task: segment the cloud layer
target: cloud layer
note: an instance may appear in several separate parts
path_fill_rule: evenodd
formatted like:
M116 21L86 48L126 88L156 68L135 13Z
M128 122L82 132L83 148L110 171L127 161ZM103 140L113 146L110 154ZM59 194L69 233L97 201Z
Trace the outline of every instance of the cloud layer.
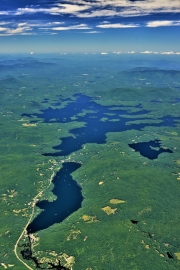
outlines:
M3 9L3 5L0 3L0 35L30 35L48 33L53 34L58 33L61 31L71 31L75 30L79 31L86 30L92 30L84 33L98 33L99 28L103 31L110 29L132 28L145 27L163 27L180 26L180 20L165 20L163 14L178 14L180 11L180 4L179 0L146 0L142 1L122 0L98 0L94 1L86 0L62 0L60 3L55 0L49 1L43 1L37 0L35 5L28 5L20 6L16 5L16 7ZM152 20L154 15L162 19ZM144 19L138 21L138 16L139 16ZM40 18L38 21L36 17ZM27 3L27 0L23 1Z
M0 36L19 35L27 35L44 34L42 33L50 34L54 34L54 32L75 30L90 30L92 31L84 32L82 31L82 33L92 33L90 34L102 33L102 31L106 31L108 29L119 29L128 28L149 27L147 28L163 27L180 26L180 21L152 21L140 23L111 23L108 21L103 21L103 22L92 25L84 23L81 23L69 24L65 22L61 21L62 22L54 21L49 22L47 21L41 21L33 20L31 21L25 22L23 21L18 23L9 21L4 21L0 22ZM100 27L101 31L97 31Z
M164 13L180 13L180 7L179 0L149 0L141 1L119 0L99 0L93 1L75 0L71 1L67 0L63 0L61 4L56 3L47 5L33 5L24 7L20 7L16 9L12 10L4 10L0 11L0 15L12 15L16 16L20 15L29 14L42 13L54 15L63 15L65 14L77 17L86 18L98 17L119 16L125 17L128 16L140 16L149 14Z

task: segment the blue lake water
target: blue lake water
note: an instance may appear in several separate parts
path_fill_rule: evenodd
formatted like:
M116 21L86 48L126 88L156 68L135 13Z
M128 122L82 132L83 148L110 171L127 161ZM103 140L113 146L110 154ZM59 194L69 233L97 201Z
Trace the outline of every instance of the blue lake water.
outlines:
M81 149L84 144L89 143L93 143L102 144L106 142L106 136L107 132L121 132L133 129L140 130L148 126L154 126L158 127L163 126L174 126L176 118L169 116L165 116L159 119L162 123L156 124L145 123L141 124L127 124L131 121L149 119L146 115L150 111L143 110L140 105L134 107L136 111L132 111L133 107L115 106L103 106L95 102L93 98L80 94L74 96L75 100L60 98L55 104L57 107L61 105L61 102L68 101L68 104L63 108L49 108L45 110L41 110L39 114L23 114L22 116L30 117L34 121L34 116L43 119L45 123L53 122L62 123L73 122L72 117L76 117L76 121L85 123L84 127L69 130L70 135L74 135L65 138L61 138L61 144L53 147L53 149L59 151L52 153L44 153L43 156L66 156L76 151ZM61 222L71 214L80 208L83 198L81 193L81 189L73 179L70 174L79 168L80 164L70 162L63 164L63 168L59 171L53 180L54 188L52 192L57 196L57 200L52 202L46 201L38 202L36 205L43 210L33 221L27 228L28 232L30 233L47 228L55 223ZM155 141L145 142L134 144L129 144L130 147L140 152L141 155L150 159L158 158L158 155L164 152L172 153L172 150L160 148L157 150L152 147L160 147L160 141L156 140Z
M62 123L73 122L72 117L76 117L76 121L86 123L84 127L69 130L70 136L65 138L61 138L61 144L53 147L54 150L58 150L58 152L50 153L44 153L45 156L66 156L82 148L83 144L90 143L95 143L102 144L106 142L106 134L109 132L120 132L134 129L137 130L141 130L148 126L154 126L158 127L163 126L175 126L175 120L180 118L171 117L167 115L159 119L157 119L162 121L158 124L142 123L144 124L128 124L128 122L138 120L152 120L145 115L150 112L149 111L141 109L141 105L133 107L139 110L135 112L131 112L132 107L116 106L103 106L97 103L91 98L81 94L73 96L77 99L76 100L69 102L65 108L57 109L59 108L49 108L45 110L41 110L39 114L24 114L21 116L27 116L31 118L34 116L44 119L44 122L47 123L51 122ZM79 114L84 112L84 111L88 112L84 115L77 115ZM106 118L108 121L102 121L102 118Z
M45 229L54 224L61 222L71 214L79 209L83 200L83 197L81 191L81 187L72 179L71 173L78 169L81 165L79 163L69 162L65 162L60 170L56 175L53 180L54 187L52 191L54 195L58 198L52 202L46 201L48 200L41 201L36 204L39 208L44 210L28 225L27 229L28 233L33 233L40 230Z
M134 150L138 152L143 156L148 158L149 159L154 160L152 159L157 159L160 154L163 153L174 153L171 150L162 148L160 146L160 142L159 140L155 140L155 141L144 142L138 143L129 144L130 147L134 149Z

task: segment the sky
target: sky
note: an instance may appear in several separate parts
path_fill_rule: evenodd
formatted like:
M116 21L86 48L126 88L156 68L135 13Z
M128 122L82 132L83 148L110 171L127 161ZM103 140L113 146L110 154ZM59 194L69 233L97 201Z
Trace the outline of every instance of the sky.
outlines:
M180 0L0 0L0 53L71 53L75 52L88 53L108 53L112 52L117 53L154 53L175 54L180 52Z

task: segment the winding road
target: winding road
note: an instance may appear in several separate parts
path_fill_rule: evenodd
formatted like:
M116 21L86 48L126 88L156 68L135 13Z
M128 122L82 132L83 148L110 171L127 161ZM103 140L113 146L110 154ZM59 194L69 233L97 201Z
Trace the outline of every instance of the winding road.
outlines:
M49 185L44 189L37 194L33 200L32 205L32 212L29 219L27 223L23 229L22 233L21 234L16 242L15 246L14 247L14 252L17 259L27 268L31 270L33 270L33 268L32 268L20 258L17 252L17 248L19 243L25 232L32 219L34 214L34 210L36 203L37 198L43 193L45 189L49 188L49 186L50 186L55 175L54 170L53 172L50 179L49 180Z

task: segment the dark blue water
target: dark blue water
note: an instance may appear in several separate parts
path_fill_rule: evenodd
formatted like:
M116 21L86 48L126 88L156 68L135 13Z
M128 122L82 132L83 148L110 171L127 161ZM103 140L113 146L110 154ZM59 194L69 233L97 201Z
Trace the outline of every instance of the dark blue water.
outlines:
M90 143L95 143L102 144L106 142L106 136L107 132L120 132L133 129L140 130L148 126L174 126L177 118L169 116L165 116L159 120L163 121L159 124L150 124L146 123L142 124L127 124L131 121L150 119L145 116L150 111L143 110L140 105L133 107L140 110L135 112L131 112L132 107L116 106L103 106L97 103L90 97L79 94L74 96L75 100L66 99L59 98L59 102L55 103L57 107L64 101L68 102L66 107L58 109L49 108L46 110L42 110L37 114L23 114L23 116L31 117L33 122L33 116L44 119L45 123L51 122L62 123L73 122L72 117L76 117L76 121L85 123L84 127L69 130L70 136L71 137L61 138L61 144L53 147L53 149L58 151L54 153L44 153L45 156L66 156L82 148L83 144ZM54 188L52 192L57 196L57 200L53 202L44 201L36 203L38 207L44 210L39 216L34 219L27 229L29 233L38 231L47 228L55 223L59 223L81 207L82 198L81 189L72 178L70 174L79 168L80 164L69 162L71 163L64 163L62 169L57 174L53 180ZM160 147L160 142L157 140L146 143L129 144L129 146L140 152L140 154L151 159L157 158L159 154L166 152L173 153L170 150L161 148L158 150L152 149L152 147ZM103 117L107 118L107 121L100 121ZM83 116L77 114L85 112ZM119 121L110 121L114 119Z
M128 111L132 108L140 108L141 110L141 105L135 106L136 107L124 106L120 106L123 108L119 110L119 106L103 106L97 103L92 98L81 94L77 94L73 96L76 98L75 100L65 99L60 98L58 103L57 101L56 106L60 106L62 102L66 101L70 101L64 108L58 109L59 108L54 109L50 107L48 109L44 110L40 110L40 113L32 114L25 114L27 113L22 114L22 116L26 116L32 118L33 116L44 119L44 123L49 123L51 120L51 123L62 123L73 122L72 117L76 116L80 122L86 122L91 118L95 116L99 119L103 117L107 117L106 113L112 113L115 115L111 116L108 115L108 119L110 120L114 118L116 115L119 119L119 114L124 115L140 115L150 112L146 110L142 110L137 112L131 113ZM88 113L84 116L78 116L78 114L83 112L85 110L90 110L94 112ZM98 101L98 97L96 100Z
M63 164L63 166L53 179L54 188L52 189L53 194L57 196L56 200L52 202L45 200L39 202L35 205L44 210L28 225L27 229L28 233L33 233L43 229L47 228L55 223L61 222L71 214L79 209L83 200L83 197L81 191L81 187L75 182L70 174L82 166L78 163L68 162Z
M159 124L132 124L128 125L128 122L138 120L144 120L148 118L144 115L150 111L140 110L136 112L132 112L129 110L133 107L116 106L103 106L97 103L90 97L80 94L74 96L76 100L69 102L65 108L57 109L49 108L45 110L41 110L39 114L25 114L21 115L31 117L35 116L39 118L43 118L45 123L51 122L62 123L73 122L72 117L75 116L78 122L84 122L86 123L84 127L70 130L68 131L75 136L73 136L61 139L61 144L53 147L54 150L59 150L58 152L52 153L45 153L44 156L65 156L70 154L82 148L82 145L88 143L95 143L102 144L106 142L106 132L120 132L129 130L133 129L137 130L141 130L148 126L174 126L175 124L174 120L179 119L174 117L169 116L165 116L159 119L163 122ZM78 116L78 114L84 112L84 110L89 110L94 112L89 112L82 116ZM108 121L100 121L104 117L108 118ZM141 105L139 105L134 107L141 109ZM112 119L118 119L118 121L113 122ZM114 114L109 116L109 113Z
M155 140L153 141L145 142L129 144L129 146L135 150L135 151L139 152L142 156L146 157L151 160L156 159L158 158L159 154L166 152L170 153L174 153L172 151L168 149L160 148L160 140ZM157 148L158 149L153 149L153 148Z
M148 126L154 126L158 127L163 126L175 126L175 120L180 118L177 118L169 116L165 116L159 119L159 120L163 121L159 124L150 124L146 123L140 124L132 124L128 125L128 122L138 120L143 120L147 119L145 115L150 111L142 110L140 105L133 107L141 109L135 113L130 111L132 107L116 106L103 106L97 103L90 97L79 94L74 96L76 100L69 102L65 108L57 109L49 108L46 110L41 110L41 113L37 114L23 114L23 116L43 118L45 123L52 122L58 122L62 123L73 122L72 117L76 117L76 121L86 123L84 127L69 130L69 133L75 135L65 138L61 138L61 144L53 147L54 150L58 150L58 152L52 153L44 153L45 156L65 156L70 154L82 148L83 144L89 143L93 143L104 144L106 141L106 134L109 132L120 132L129 130L133 129L137 130L141 130ZM84 115L79 116L78 114L83 112L86 110L90 111ZM100 121L104 117L109 119L106 121ZM112 119L117 119L118 121L113 122ZM114 114L109 116L109 113Z
M75 137L73 137L61 138L61 144L53 147L54 150L60 150L60 152L52 153L46 153L43 155L48 156L65 156L70 154L82 148L82 145L88 143L93 143L104 144L106 141L106 133L109 132L120 132L129 130L133 129L137 130L141 130L145 127L150 126L162 126L160 125L169 126L174 126L174 121L172 117L164 117L162 118L163 122L162 124L133 124L127 125L127 123L131 120L137 120L133 118L128 118L128 121L126 118L120 117L118 118L120 118L118 122L114 122L106 121L104 122L100 121L99 117L93 118L89 117L88 121L86 123L85 127L73 129L68 132L72 133ZM143 119L147 119L145 118L137 118L138 120Z

